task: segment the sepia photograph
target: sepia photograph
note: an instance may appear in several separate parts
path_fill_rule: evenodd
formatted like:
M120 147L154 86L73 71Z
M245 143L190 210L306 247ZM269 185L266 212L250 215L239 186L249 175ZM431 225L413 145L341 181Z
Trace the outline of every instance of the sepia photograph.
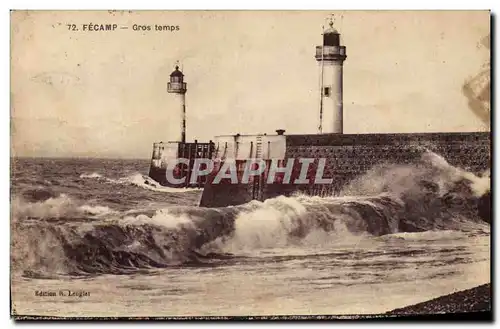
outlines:
M491 88L490 39L493 17L489 10L392 11L374 10L14 10L10 11L10 316L17 320L114 319L294 320L299 319L450 319L492 320L491 257Z

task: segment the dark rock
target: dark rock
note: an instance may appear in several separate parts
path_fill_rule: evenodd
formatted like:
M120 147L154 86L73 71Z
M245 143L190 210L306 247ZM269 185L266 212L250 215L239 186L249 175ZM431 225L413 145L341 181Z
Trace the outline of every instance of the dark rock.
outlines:
M474 312L491 311L491 284L486 284L470 289L454 293L440 297L424 302L402 308L397 309L387 312L388 315L404 315L427 314L458 313L467 313Z

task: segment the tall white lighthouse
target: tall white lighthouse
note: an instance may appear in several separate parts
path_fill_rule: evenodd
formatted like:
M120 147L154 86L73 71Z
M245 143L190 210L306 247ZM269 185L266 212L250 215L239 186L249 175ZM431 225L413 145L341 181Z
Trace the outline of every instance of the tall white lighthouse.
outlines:
M179 70L179 66L176 65L174 71L170 75L170 81L167 86L167 93L173 93L176 99L176 103L174 107L173 116L174 120L179 120L179 124L176 126L175 130L172 135L174 139L170 142L180 142L185 143L186 139L186 114L185 95L187 91L187 83L184 82L184 74Z
M346 58L346 47L341 45L340 34L333 26L333 20L330 20L328 29L324 30L323 37L323 45L316 47L316 52L315 57L320 66L320 98L319 133L343 133L343 63Z

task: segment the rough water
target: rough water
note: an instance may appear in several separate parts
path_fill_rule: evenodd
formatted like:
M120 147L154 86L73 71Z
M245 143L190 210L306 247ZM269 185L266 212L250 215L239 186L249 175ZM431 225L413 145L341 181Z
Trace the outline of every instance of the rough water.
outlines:
M98 316L138 316L320 314L360 314L379 313L490 282L490 226L477 216L477 199L489 189L489 173L479 176L451 166L437 154L428 152L423 155L421 161L412 165L385 164L374 168L344 188L341 196L324 198L303 196L284 197L232 207L211 209L197 207L202 191L194 189L174 189L160 186L146 176L149 160L64 159L13 159L11 197L11 260L12 300L14 312L21 315Z

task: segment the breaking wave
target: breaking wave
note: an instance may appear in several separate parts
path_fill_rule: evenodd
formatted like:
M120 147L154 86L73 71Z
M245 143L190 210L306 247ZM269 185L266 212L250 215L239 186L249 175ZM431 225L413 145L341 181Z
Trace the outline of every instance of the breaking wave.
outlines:
M160 184L148 176L144 175L140 173L135 173L128 176L116 179L104 177L99 173L96 172L88 174L85 173L78 176L83 179L97 179L107 183L123 185L131 185L154 191L158 192L175 193L182 193L196 191L201 191L201 188L174 188L160 185Z
M85 174L85 173L80 175L79 177L82 178L102 178L102 175L98 173L95 172L90 174Z
M489 232L489 225L478 216L478 199L489 191L489 175L478 176L451 166L439 155L427 153L417 165L388 165L375 167L348 185L339 197L312 197L301 195L290 197L279 197L261 202L253 201L244 205L224 208L174 207L141 213L120 213L106 207L85 205L62 195L34 203L21 200L13 200L13 267L24 272L25 276L76 275L92 275L104 273L128 273L139 270L200 263L244 254L250 250L318 245L324 246L339 240L367 236L390 236L403 239L411 238L411 232L426 232L430 237L437 232ZM84 223L70 219L80 217L87 219ZM54 219L67 219L54 223Z
M92 216L106 215L115 212L107 206L91 205L81 203L74 200L65 194L61 194L56 197L50 197L42 201L28 202L22 197L14 197L11 204L13 219L15 221L22 219L41 219L45 220L64 219L92 218Z

